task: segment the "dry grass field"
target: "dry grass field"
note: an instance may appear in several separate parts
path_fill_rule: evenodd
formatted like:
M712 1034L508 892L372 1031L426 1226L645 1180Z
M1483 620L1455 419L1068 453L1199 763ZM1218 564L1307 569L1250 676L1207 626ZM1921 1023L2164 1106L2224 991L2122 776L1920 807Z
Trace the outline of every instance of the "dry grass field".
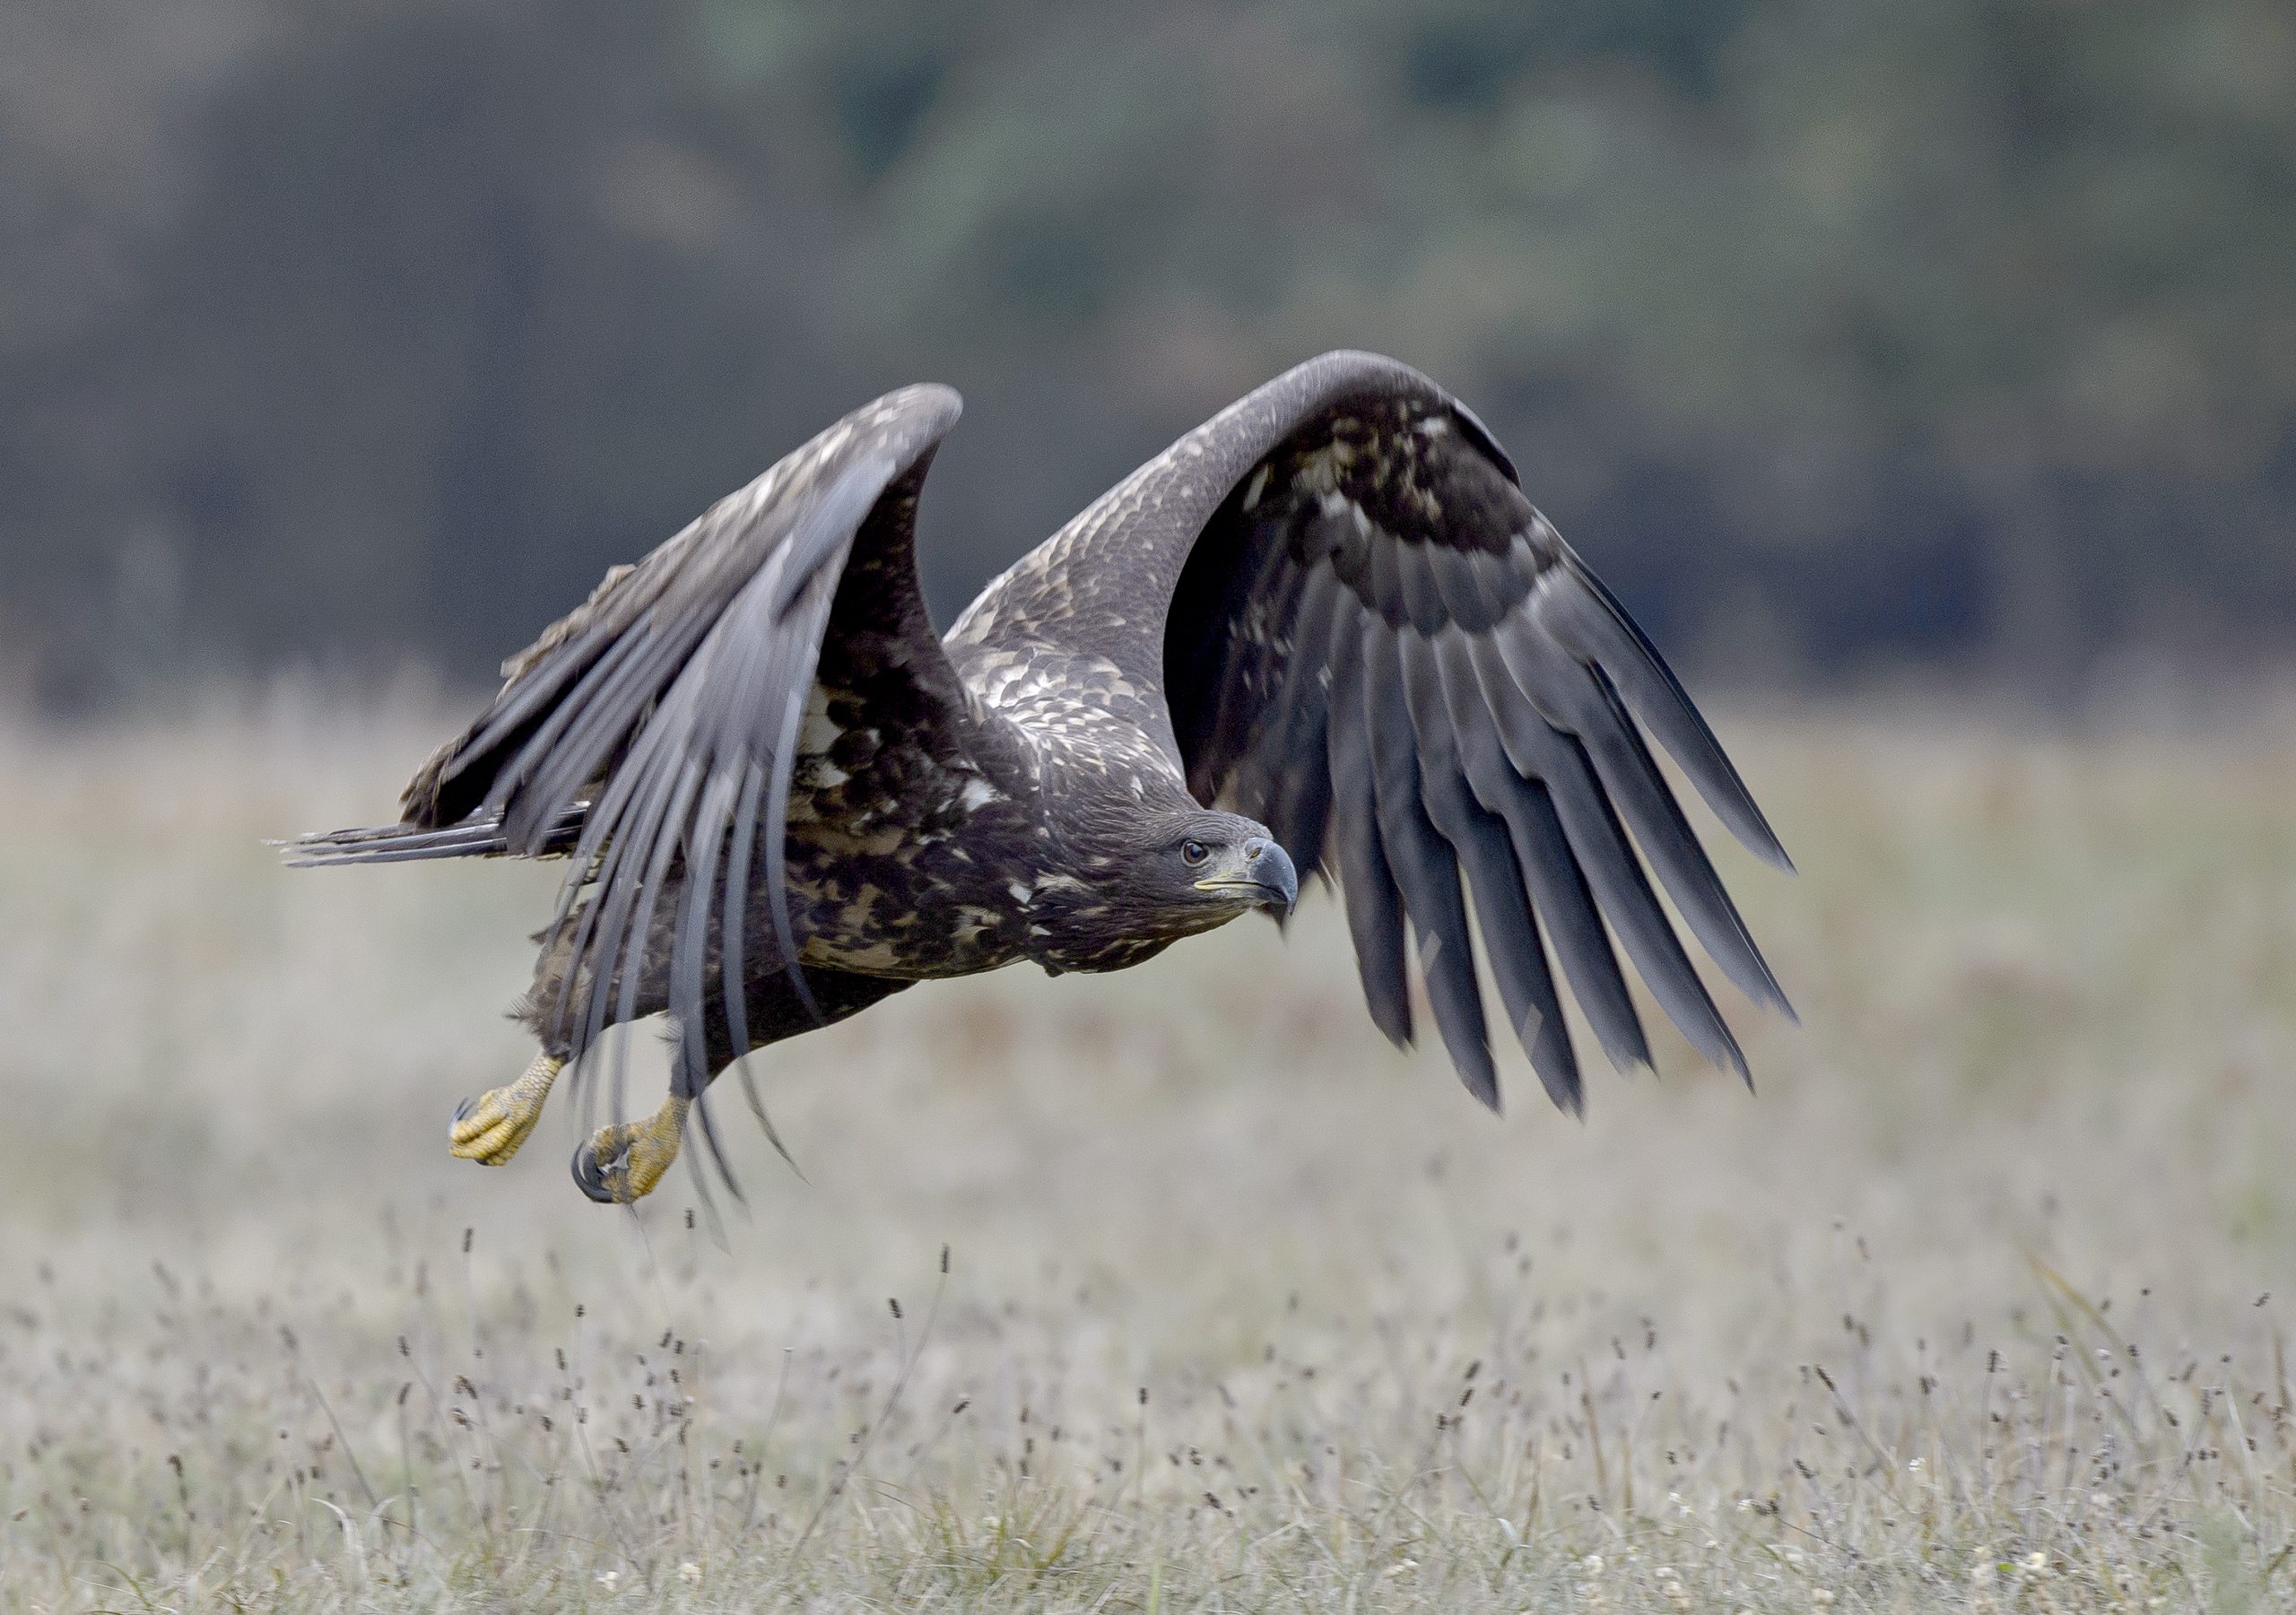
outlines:
M521 987L553 873L506 865L283 873L262 838L379 817L442 722L437 712L317 710L284 699L171 727L68 736L0 732L0 1607L72 1610L721 1609L1566 1611L2268 1610L2296 1601L2296 1441L2284 1350L2296 1290L2296 726L2283 709L2219 733L2047 739L1929 716L1739 716L1723 726L1804 872L1791 881L1732 855L1726 868L1804 1016L1798 1029L1731 1005L1760 1080L1754 1097L1665 1040L1658 1080L1594 1070L1584 1124L1552 1113L1518 1056L1506 1119L1481 1113L1434 1052L1392 1054L1363 1015L1333 904L1317 899L1288 944L1254 920L1106 981L1007 975L925 989L757 1063L801 1179L726 1106L748 1198L715 1240L683 1173L637 1214L583 1202L566 1176L578 1109L561 1101L518 1161L492 1172L447 1158L452 1105L520 1070L528 1051L500 1012ZM633 1058L632 1106L650 1108L663 1062L650 1037Z

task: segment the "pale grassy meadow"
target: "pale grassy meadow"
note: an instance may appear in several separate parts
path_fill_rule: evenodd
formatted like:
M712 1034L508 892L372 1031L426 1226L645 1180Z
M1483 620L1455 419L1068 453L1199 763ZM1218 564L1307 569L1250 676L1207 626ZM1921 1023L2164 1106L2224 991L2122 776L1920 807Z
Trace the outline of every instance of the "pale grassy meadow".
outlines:
M770 1153L735 1095L721 1108L748 1197L715 1238L683 1173L637 1213L591 1206L567 1177L578 1108L561 1100L516 1163L487 1171L445 1154L454 1102L517 1073L529 1051L500 1012L522 986L555 872L500 864L286 873L264 838L379 818L449 716L271 699L175 723L62 734L0 726L0 1608L78 1610L672 1609L1771 1611L2273 1609L2296 1601L2296 1448L2284 1350L2296 1273L2296 712L2269 707L2220 730L2056 735L1914 708L1882 716L1738 710L1721 725L1803 871L1791 881L1725 853L1726 870L1803 1015L1798 1029L1726 999L1758 1073L1753 1096L1661 1038L1659 1078L1591 1069L1587 1121L1552 1113L1518 1056L1504 1121L1476 1108L1436 1052L1391 1053L1363 1015L1334 904L1314 899L1288 942L1255 919L1109 980L1005 975L921 988L856 1021L759 1056L759 1083L804 1177ZM652 1107L662 1064L649 1037L633 1061L631 1107Z

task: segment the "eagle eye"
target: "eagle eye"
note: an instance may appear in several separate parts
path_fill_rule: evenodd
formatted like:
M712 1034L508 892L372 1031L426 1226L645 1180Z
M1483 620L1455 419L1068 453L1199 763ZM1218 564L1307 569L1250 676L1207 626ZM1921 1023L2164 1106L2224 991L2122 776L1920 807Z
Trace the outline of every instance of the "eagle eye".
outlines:
M1181 855L1186 864L1191 866L1201 865L1209 855L1209 850L1204 843L1193 838L1184 839L1180 846Z

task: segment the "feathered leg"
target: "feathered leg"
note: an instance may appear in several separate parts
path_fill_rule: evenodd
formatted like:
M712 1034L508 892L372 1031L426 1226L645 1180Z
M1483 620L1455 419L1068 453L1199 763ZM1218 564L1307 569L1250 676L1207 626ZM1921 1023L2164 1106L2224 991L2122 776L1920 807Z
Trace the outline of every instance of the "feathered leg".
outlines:
M747 1046L737 1051L722 1004L711 1001L705 1013L699 1059L690 1059L683 1042L674 1063L671 1093L655 1116L642 1122L613 1124L603 1128L576 1151L571 1173L586 1195L603 1203L629 1203L655 1189L675 1159L689 1116L699 1121L718 1172L729 1170L704 1109L703 1091L711 1081L736 1066L742 1055L822 1025L839 1021L905 987L908 982L818 969L808 972L822 1020L798 1002L777 965L753 975L748 983L741 1035ZM753 1090L745 1095L762 1124L766 1116ZM681 1039L693 1034L680 1028ZM740 1079L747 1089L748 1072Z
M592 1134L575 1152L571 1172L586 1196L603 1203L630 1203L654 1190L675 1160L689 1113L697 1111L706 1082L695 1074L719 1075L751 1050L845 1018L907 985L907 982L818 969L808 972L820 1017L796 998L778 961L763 950L752 951L741 1027L733 1028L713 993L704 1016L699 1060L680 1048L669 1096L654 1116L640 1121L613 1123ZM496 1165L509 1160L533 1129L546 1097L573 1052L561 1007L580 997L566 980L571 952L567 932L562 932L539 960L534 985L513 1013L534 1030L544 1047L523 1077L460 1106L449 1136L452 1151L457 1156ZM669 927L678 905L665 895L639 960L630 1019L645 1019L668 1009ZM753 935L766 933L761 918L751 926Z

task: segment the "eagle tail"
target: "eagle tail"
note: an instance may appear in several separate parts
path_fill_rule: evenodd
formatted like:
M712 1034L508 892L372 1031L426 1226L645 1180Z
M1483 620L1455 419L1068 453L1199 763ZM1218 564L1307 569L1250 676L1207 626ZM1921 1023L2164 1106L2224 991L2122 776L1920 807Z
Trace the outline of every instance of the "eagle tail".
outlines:
M276 845L283 848L288 867L307 867L397 862L453 857L488 857L513 855L497 812L484 809L454 825L432 829L408 823L309 833ZM578 801L559 816L537 856L562 856L574 850L589 803Z

